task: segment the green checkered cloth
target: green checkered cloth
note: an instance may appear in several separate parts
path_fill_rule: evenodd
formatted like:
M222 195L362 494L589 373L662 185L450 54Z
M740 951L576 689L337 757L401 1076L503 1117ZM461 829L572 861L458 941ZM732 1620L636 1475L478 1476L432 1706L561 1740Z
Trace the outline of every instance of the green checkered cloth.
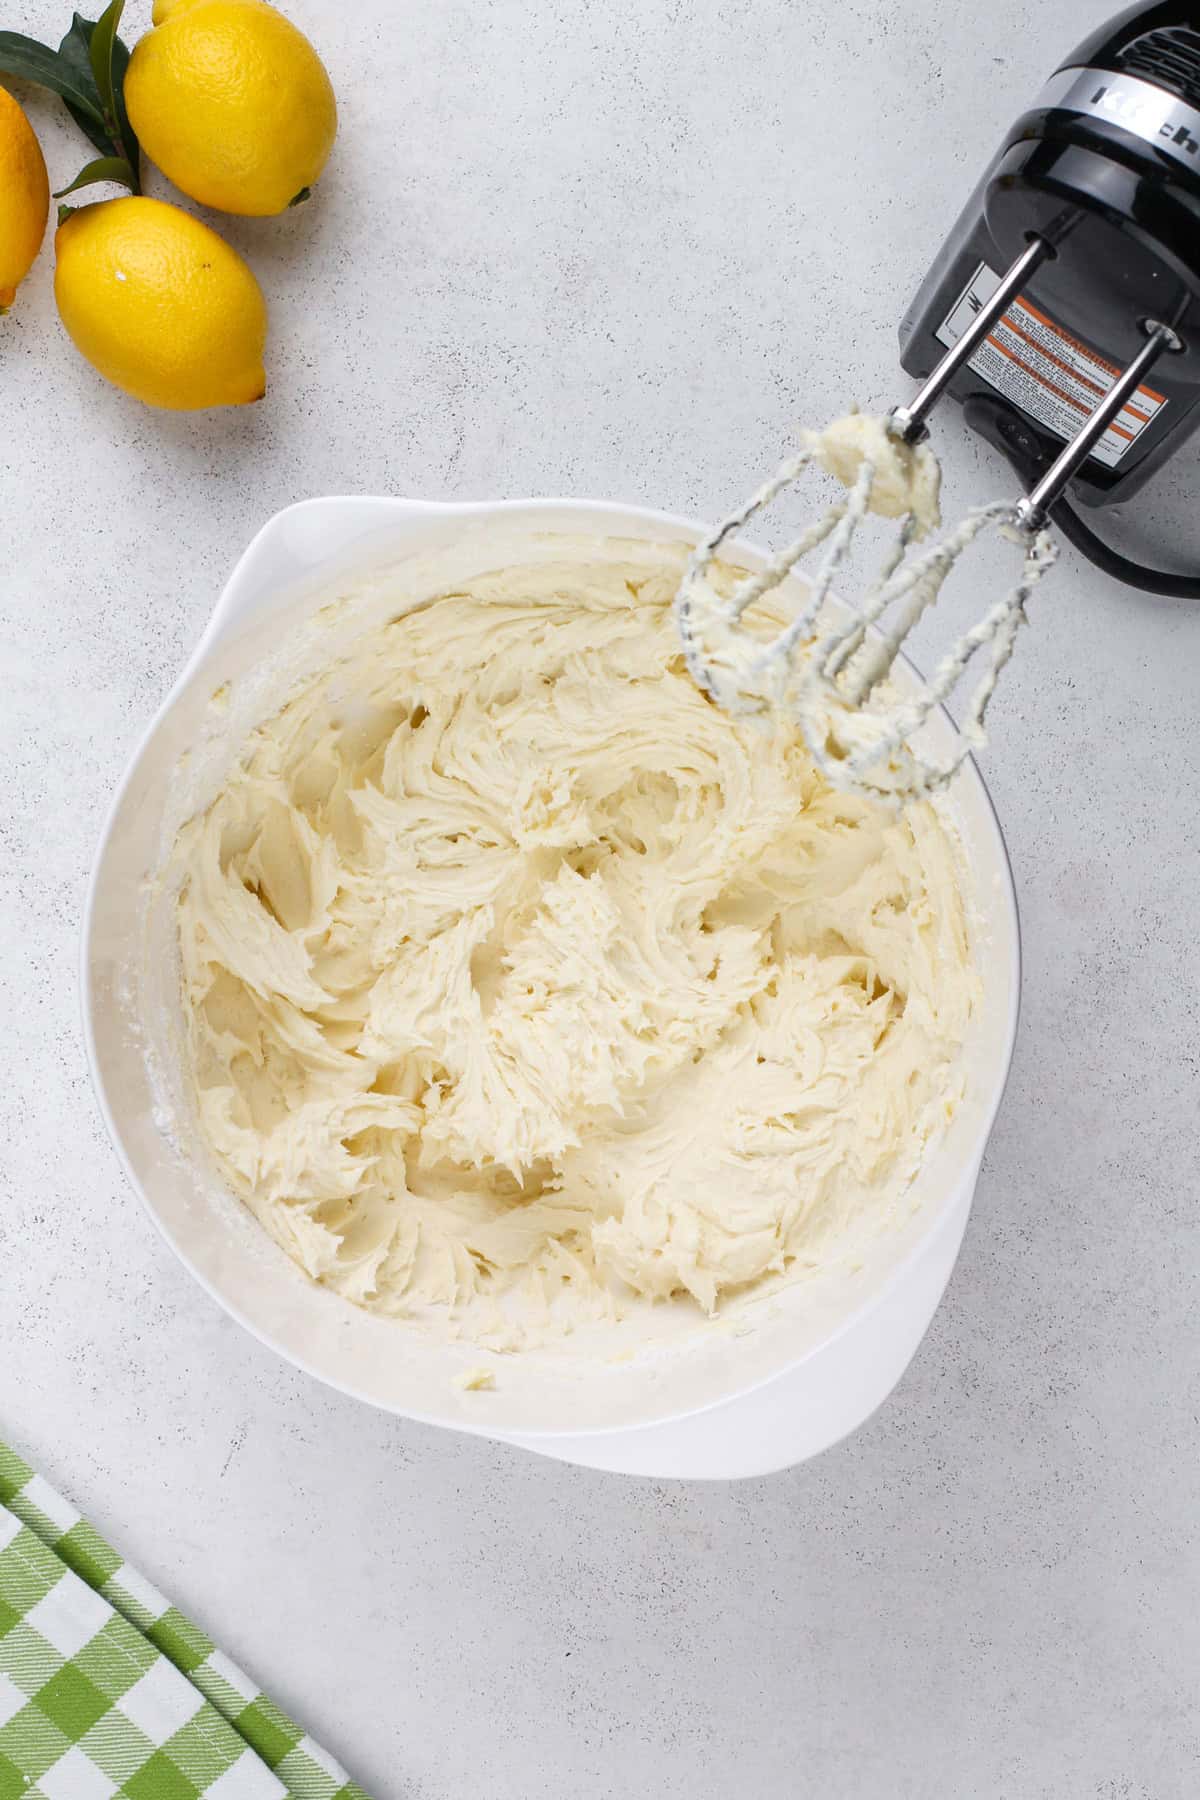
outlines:
M368 1800L343 1769L128 1563L41 1477L0 1441L0 1800L227 1800Z

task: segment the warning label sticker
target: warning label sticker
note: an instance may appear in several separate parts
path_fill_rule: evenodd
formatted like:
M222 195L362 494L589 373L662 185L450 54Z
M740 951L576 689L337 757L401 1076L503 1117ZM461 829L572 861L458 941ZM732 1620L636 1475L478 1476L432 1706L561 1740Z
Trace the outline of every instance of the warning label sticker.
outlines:
M1073 438L1122 371L1052 321L1023 297L1014 302L970 360L970 367L997 390L1065 441ZM1117 466L1136 440L1167 403L1163 395L1144 385L1130 400L1093 449L1093 458L1110 467ZM951 347L1000 287L1001 276L982 262L937 334L941 342Z

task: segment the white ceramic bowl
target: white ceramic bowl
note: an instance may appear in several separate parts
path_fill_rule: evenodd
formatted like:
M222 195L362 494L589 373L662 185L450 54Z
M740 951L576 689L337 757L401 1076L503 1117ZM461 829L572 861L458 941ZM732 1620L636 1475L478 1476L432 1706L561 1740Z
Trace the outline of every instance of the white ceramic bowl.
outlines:
M972 911L985 994L967 1054L967 1099L923 1166L902 1223L880 1236L858 1273L815 1278L747 1309L739 1329L708 1328L614 1359L547 1354L498 1359L494 1392L462 1392L453 1377L486 1357L359 1310L306 1280L224 1188L183 1124L188 1111L172 1041L178 1013L170 903L153 880L183 816L213 796L247 728L273 711L287 689L271 670L281 643L304 640L307 622L334 595L350 596L339 629L350 633L396 611L395 590L428 595L503 563L554 553L553 535L590 539L600 556L611 539L695 542L701 529L692 522L641 509L561 500L442 506L388 499L328 498L294 505L268 522L239 561L195 652L130 763L105 827L88 897L82 978L88 1049L101 1107L130 1179L180 1259L228 1312L283 1356L334 1387L399 1414L512 1442L560 1459L625 1472L671 1477L728 1478L776 1471L817 1453L862 1424L898 1381L926 1331L958 1255L984 1151L1011 1063L1019 996L1019 928L1006 852L983 782L968 764L947 803L973 875ZM954 728L943 718L933 724L933 748L948 749ZM761 554L739 544L738 560L757 567ZM307 631L328 656L328 626Z

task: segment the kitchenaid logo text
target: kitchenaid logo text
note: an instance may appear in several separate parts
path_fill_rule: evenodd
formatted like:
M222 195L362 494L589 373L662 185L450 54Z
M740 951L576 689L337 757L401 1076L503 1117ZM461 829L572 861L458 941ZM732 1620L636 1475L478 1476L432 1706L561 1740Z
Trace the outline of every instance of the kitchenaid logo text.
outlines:
M1093 94L1090 103L1093 108L1112 117L1114 122L1126 124L1144 134L1147 126L1153 126L1156 122L1147 116L1147 103L1141 96L1128 94L1102 83ZM1193 157L1200 157L1200 143L1187 124L1176 124L1174 120L1169 120L1158 126L1158 135L1169 142L1175 149Z

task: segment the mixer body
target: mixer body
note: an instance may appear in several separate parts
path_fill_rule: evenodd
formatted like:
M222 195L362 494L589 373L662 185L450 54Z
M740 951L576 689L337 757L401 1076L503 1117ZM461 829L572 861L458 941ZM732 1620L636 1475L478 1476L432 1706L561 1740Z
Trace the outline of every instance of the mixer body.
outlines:
M963 211L901 325L902 364L911 375L925 379L993 298L1011 267L1038 238L1049 248L1015 298L946 390L966 405L968 422L998 443L1019 441L1029 461L1050 464L1146 343L1146 330L1158 321L1170 327L1179 345L1160 359L1101 438L1071 484L1075 499L1094 506L1128 499L1200 425L1200 5L1160 4L1134 6L1077 48L1015 124Z

